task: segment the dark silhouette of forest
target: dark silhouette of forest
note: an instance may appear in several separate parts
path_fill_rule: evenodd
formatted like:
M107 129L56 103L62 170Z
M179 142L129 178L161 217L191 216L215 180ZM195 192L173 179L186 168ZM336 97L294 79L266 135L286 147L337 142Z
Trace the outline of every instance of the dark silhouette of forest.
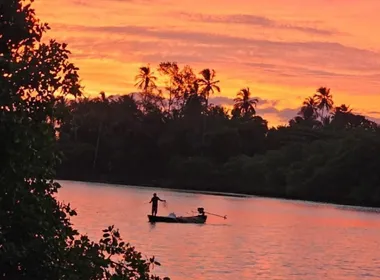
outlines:
M345 104L335 106L330 88L321 87L305 99L298 114L285 125L268 129L268 122L255 111L259 100L249 87L243 87L238 91L231 111L210 102L210 97L221 92L216 72L212 69L205 69L198 73L189 66L181 68L175 62L163 62L155 69L149 65L140 68L135 79L138 92L125 95L107 97L103 91L97 98L78 98L60 103L68 112L61 126L58 147L65 157L58 169L58 177L62 179L98 181L200 190L230 192L352 204L380 206L380 131L378 125L352 110ZM157 88L158 78L165 82L165 88Z

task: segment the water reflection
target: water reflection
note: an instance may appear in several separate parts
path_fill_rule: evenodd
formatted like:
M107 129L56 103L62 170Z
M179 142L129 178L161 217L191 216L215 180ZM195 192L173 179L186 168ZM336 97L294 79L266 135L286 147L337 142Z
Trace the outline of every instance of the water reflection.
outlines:
M91 238L99 239L103 228L113 223L121 231L123 238L145 254L155 256L164 266L156 268L158 273L169 275L174 279L188 280L193 279L209 280L220 279L287 279L305 280L330 279L338 280L369 279L377 279L380 274L379 249L380 215L375 211L361 211L351 207L260 198L245 198L214 196L138 188L113 187L108 185L62 182L64 187L59 194L59 199L71 202L80 215L73 220L75 225L84 233L88 233ZM154 190L168 201L168 208L159 207L159 215L166 215L172 212L181 215L200 207L205 207L206 211L227 215L227 220L210 216L205 225L187 224L149 224L146 216L150 211L150 205L146 203Z
M155 229L156 225L155 223L150 223L148 222L150 230L151 231Z

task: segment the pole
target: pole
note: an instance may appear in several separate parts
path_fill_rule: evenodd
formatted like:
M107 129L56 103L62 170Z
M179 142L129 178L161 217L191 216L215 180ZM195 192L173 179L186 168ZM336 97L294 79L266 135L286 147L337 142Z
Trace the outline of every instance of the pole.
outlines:
M225 215L223 216L216 214L208 212L204 212L210 215L212 215L226 219L227 219L227 216Z

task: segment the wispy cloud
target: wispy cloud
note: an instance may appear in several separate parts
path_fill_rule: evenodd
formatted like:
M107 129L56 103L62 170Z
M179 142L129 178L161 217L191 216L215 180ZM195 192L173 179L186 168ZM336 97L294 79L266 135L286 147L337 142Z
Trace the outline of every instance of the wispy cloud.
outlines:
M147 38L159 42L169 41L170 42L181 42L196 48L199 45L209 47L219 47L223 48L220 53L224 53L230 51L234 51L236 56L251 61L253 57L268 61L277 57L277 65L281 65L285 61L289 63L297 63L300 65L312 67L319 66L321 70L309 74L323 74L327 76L335 75L334 73L322 69L328 69L345 70L354 72L365 71L373 71L380 68L380 53L345 45L336 42L320 41L281 41L267 40L220 34L213 34L205 32L197 32L180 29L161 29L150 26L94 26L72 25L56 25L55 27L68 32L90 33L114 35L122 36L140 36L140 38ZM268 66L273 69L274 63L266 63L258 66ZM125 44L131 41L124 37ZM250 66L250 62L245 63ZM208 58L204 57L205 62Z
M213 23L237 24L257 26L267 28L281 29L299 31L308 34L312 34L326 36L330 36L340 34L341 32L316 28L315 27L305 26L288 22L284 22L273 20L263 16L246 14L239 14L217 15L203 14L183 13L179 13L180 18L191 21L195 21Z
M296 116L299 111L299 108L293 108L277 109L274 107L269 107L267 108L266 108L258 110L258 113L263 114L261 115L273 114L277 116L282 123L286 123L290 120Z

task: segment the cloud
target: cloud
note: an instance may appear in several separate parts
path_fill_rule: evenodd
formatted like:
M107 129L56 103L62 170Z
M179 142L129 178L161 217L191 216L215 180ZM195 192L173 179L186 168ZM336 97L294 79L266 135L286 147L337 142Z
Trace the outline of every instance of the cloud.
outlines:
M268 73L274 74L278 76L285 77L293 77L297 78L301 76L314 77L312 78L318 77L322 77L326 79L333 79L338 77L343 78L351 78L360 76L377 79L377 77L372 75L358 75L353 73L345 72L336 72L327 70L319 69L311 69L310 66L301 64L298 66L274 64L249 62L247 62L242 64L252 68L258 68L262 71Z
M210 99L210 103L217 105L223 105L232 106L234 103L233 99L231 98L226 97L222 96L213 96L208 99Z
M220 53L215 53L214 56L206 57L203 53L204 61L208 57L208 62L213 63L212 58L228 54L233 55L237 59L249 61L261 59L267 61L265 65L270 66L269 61L276 60L276 65L287 64L287 67L296 65L305 67L306 65L311 70L310 75L316 74L328 76L335 75L341 71L348 71L354 74L369 71L373 76L373 72L380 68L380 57L379 53L372 51L344 45L336 42L320 41L280 41L259 39L222 34L216 34L178 29L166 29L147 26L134 26L130 25L120 26L107 26L57 25L54 27L70 32L92 33L97 35L106 34L109 36L118 36L127 43L135 38L128 39L128 36L139 36L142 41L148 39L154 42L160 42L161 46L170 43L181 43L190 48L221 47ZM158 50L164 51L163 47Z
M330 36L335 35L341 32L315 28L313 27L304 26L288 23L286 23L270 19L266 17L262 16L246 14L215 15L198 14L184 13L180 13L179 16L185 20L194 21L213 23L239 24L256 26L268 28L272 28L299 31L307 34L311 34L325 36Z
M376 115L380 116L380 111L370 111L366 113L370 114L375 115Z
M292 108L278 109L274 107L267 107L269 108L259 109L258 108L257 113L260 115L273 114L277 116L282 122L287 122L291 119L295 117L299 111L299 108Z

